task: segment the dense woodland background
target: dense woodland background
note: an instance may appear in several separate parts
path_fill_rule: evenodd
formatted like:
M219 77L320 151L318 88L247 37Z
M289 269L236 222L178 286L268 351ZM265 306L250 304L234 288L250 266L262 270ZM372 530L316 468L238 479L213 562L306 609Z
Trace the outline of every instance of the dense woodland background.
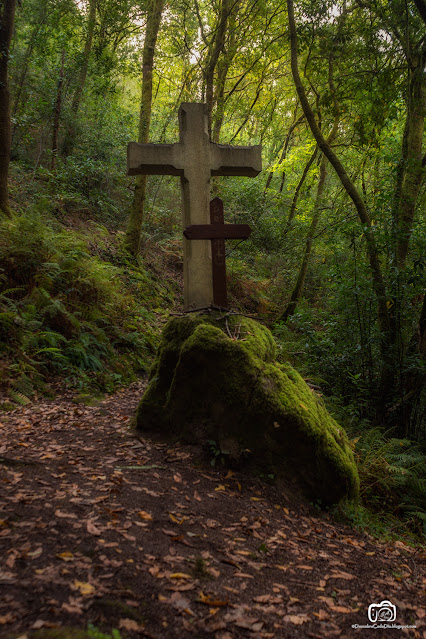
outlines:
M361 474L364 508L345 512L361 525L381 526L380 519L400 535L408 527L419 534L426 521L424 455L426 427L425 174L424 122L425 116L426 5L424 0L360 0L336 2L246 0L45 0L3 0L0 4L0 337L3 410L32 401L40 393L54 392L58 380L84 397L115 390L149 369L164 319L182 306L180 194L179 180L168 176L126 178L126 146L129 141L177 142L177 111L181 101L204 101L209 105L211 140L235 145L262 144L264 171L256 178L215 178L211 190L224 200L226 220L251 224L251 240L228 244L228 276L233 308L256 315L272 329L280 348L280 357L290 359L353 437Z

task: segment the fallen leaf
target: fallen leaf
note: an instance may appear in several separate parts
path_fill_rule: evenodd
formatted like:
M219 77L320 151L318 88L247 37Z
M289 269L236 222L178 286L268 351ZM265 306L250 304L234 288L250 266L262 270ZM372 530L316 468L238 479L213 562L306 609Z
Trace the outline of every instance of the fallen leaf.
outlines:
M331 609L336 612L339 612L344 614L348 614L356 612L360 609L358 608L353 609L342 606L337 605L331 608Z
M352 580L355 579L355 576L349 573L341 571L333 571L331 575L329 578L348 580Z
M180 519L176 518L173 514L169 513L169 516L173 522L179 524L177 525L181 525L184 521L188 519L188 517L185 517L185 516ZM152 520L152 517L151 518Z
M151 514L145 511L139 511L137 514L141 519L149 521L152 521L153 518Z
M63 512L58 509L54 513L56 517L60 518L64 518L77 519L77 515L76 515L73 513L67 513Z
M189 609L190 603L190 602L187 598L183 596L178 592L174 592L171 596L169 601L173 606L175 608L178 610L184 611Z
M309 616L306 614L301 614L299 615L288 615L284 616L284 620L295 625L300 625L309 621Z
M258 603L273 604L282 603L283 599L281 595L277 596L270 595L268 594L264 594L266 595L261 595L253 597L253 601Z
M94 593L95 589L93 585L89 583L76 580L75 580L73 584L74 588L79 590L79 592L83 595L90 595Z
M43 627L52 628L58 627L58 623L51 622L44 620L39 619L41 620L37 620L32 624L31 628L34 629L39 629Z
M229 601L227 600L223 601L221 600L213 599L211 595L206 595L205 596L203 592L200 592L199 597L196 601L210 606L219 607L227 606L229 605Z
M62 609L71 614L82 614L83 612L83 608L77 604L72 604L64 602L61 607Z
M119 628L122 628L128 631L136 631L136 632L143 629L143 626L140 626L135 620L127 618L124 618L119 620Z
M15 617L13 613L9 612L4 615L1 615L0 618L0 625L11 623L15 620Z
M66 551L65 552L59 553L55 556L58 558L66 562L69 562L74 560L74 556L72 552Z
M325 611L321 609L320 608L319 612L314 612L313 614L320 620L326 620L330 618L330 614Z
M89 533L96 536L100 536L101 532L94 524L91 520L88 520L86 524L86 528Z

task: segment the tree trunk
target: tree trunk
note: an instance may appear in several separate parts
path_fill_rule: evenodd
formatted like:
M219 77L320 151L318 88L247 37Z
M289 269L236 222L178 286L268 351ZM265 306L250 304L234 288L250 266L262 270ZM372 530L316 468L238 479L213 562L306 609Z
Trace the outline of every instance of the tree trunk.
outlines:
M284 323L294 314L297 305L302 295L311 254L313 242L321 215L323 194L327 173L327 160L324 154L321 158L319 176L314 206L314 211L313 216L307 237L304 256L297 280L289 302L285 310L280 319ZM330 87L334 96L335 112L335 116L333 126L327 140L327 144L331 145L338 132L339 118L340 111L332 80L332 63L330 60ZM307 166L315 159L318 148L317 146Z
M326 178L326 168L327 160L323 155L320 166L320 171L314 208L314 212L310 227L307 236L304 255L296 283L289 302L285 310L279 320L286 323L289 317L293 315L303 292L306 277L308 269L313 242L321 214L321 204Z
M148 143L152 106L152 83L155 49L165 0L149 0L143 55L143 68L141 101L138 143ZM138 256L140 248L146 191L147 175L141 175L136 178L136 182L132 207L124 241L125 248L135 260Z
M59 73L58 83L57 88L57 95L55 103L54 116L53 128L52 135L52 154L51 167L52 171L56 168L56 160L58 148L58 138L60 122L61 107L62 101L62 93L64 74L65 48L62 52L61 65Z
M382 334L381 347L382 358L386 366L392 366L392 360L390 350L390 321L387 304L387 294L378 252L373 232L372 225L365 203L350 178L341 162L325 139L319 127L312 109L307 98L305 90L298 71L297 44L297 39L292 0L287 0L287 4L289 20L291 55L291 68L296 89L308 123L320 149L332 165L348 195L352 199L363 227L363 233L365 238L372 277L373 285L378 305L378 317L379 327Z
M11 141L10 95L9 88L8 67L10 46L12 37L16 4L14 0L3 0L0 6L0 213L11 218L11 212L9 204L8 189L8 178L10 157Z
M405 266L414 219L416 205L425 170L422 161L422 150L426 105L426 95L424 75L424 70L426 55L421 53L416 56L411 56L415 61L415 66L409 69L409 87L407 99L407 112L403 140L401 159L396 190L395 215L396 247L396 265L399 270L403 270Z
M71 116L72 120L69 125L66 131L63 146L63 153L66 157L71 155L75 144L76 132L76 125L78 112L85 85L89 63L90 55L92 48L93 36L95 24L96 12L96 0L89 0L89 12L87 24L87 31L84 49L82 55L82 59L77 80L77 85L74 94L71 107Z
M316 145L314 150L307 162L305 166L301 177L296 187L291 206L286 225L286 231L291 223L294 217L296 211L297 203L301 189L305 181L311 167L315 160L317 156L318 150L318 146Z
M288 131L283 147L279 161L280 164L285 160L292 136L295 129L303 120L305 116L303 115L293 121ZM265 195L269 187L273 178L273 171L269 172L264 191ZM284 182L282 179L282 187ZM280 192L283 191L281 187ZM285 175L285 173L282 174Z
M214 74L220 55L224 51L226 33L231 6L231 0L222 0L216 28L209 47L208 57L204 72L205 90L205 99L208 109L208 128L210 137L212 130L212 114L214 103Z
M225 53L218 62L217 69L218 67L216 87L216 111L212 128L212 141L216 143L220 142L220 134L225 112L225 85L229 69L237 51L236 44L236 36L238 27L236 19L239 9L240 0L235 0L228 17L229 27L228 26L229 37ZM223 51L225 45L224 41L222 48Z
M40 31L46 20L47 4L44 0L41 4L39 14L35 19L36 23L33 30L21 65L19 78L14 87L14 92L15 96L13 104L12 113L13 119L17 115L21 100L22 92L29 66L30 61L37 38ZM14 124L12 132L12 139L16 128Z

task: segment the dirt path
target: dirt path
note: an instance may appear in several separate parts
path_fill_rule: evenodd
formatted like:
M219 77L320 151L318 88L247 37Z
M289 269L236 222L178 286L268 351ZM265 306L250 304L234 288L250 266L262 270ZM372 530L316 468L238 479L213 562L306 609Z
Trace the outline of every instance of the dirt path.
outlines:
M0 465L0 637L30 636L32 629L65 626L87 628L88 621L107 633L118 627L122 637L148 637L152 639L209 638L219 639L258 638L398 637L402 634L426 639L424 603L425 583L424 554L400 543L384 544L332 522L255 478L200 464L192 449L135 437L129 430L129 422L142 391L142 384L137 384L92 408L71 403L71 396L21 408L1 418ZM386 600L396 607L395 625L417 625L416 629L356 629L352 624L367 625L369 606Z

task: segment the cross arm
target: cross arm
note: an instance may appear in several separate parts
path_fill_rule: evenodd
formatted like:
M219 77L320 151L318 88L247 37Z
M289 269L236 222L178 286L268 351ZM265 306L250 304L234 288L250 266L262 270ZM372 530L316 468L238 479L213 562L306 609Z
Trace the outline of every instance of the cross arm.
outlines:
M239 146L235 147L227 145L210 143L211 155L211 176L223 176L227 175L255 177L262 171L261 145L249 146Z
M132 142L127 146L127 175L138 175L142 174L151 175L174 175L183 176L184 172L183 149L181 144L157 144L151 143L143 144Z
M187 226L184 230L184 235L188 240L203 239L207 240L222 239L245 239L249 237L251 233L251 228L246 224L219 224L201 225L196 224Z

